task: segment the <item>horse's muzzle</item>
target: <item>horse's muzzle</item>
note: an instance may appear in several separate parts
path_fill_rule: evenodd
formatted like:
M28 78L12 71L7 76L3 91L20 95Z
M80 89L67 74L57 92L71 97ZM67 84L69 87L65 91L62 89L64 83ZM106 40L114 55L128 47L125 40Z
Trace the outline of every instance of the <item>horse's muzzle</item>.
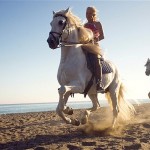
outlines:
M55 38L55 37L50 35L47 40L48 44L51 49L56 49L58 47L59 43L59 38Z

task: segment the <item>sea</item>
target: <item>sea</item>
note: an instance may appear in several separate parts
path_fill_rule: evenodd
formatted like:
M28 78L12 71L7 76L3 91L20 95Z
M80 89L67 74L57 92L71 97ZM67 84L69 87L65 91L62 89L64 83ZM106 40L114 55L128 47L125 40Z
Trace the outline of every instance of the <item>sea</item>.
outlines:
M19 113L36 112L53 111L55 111L57 106L58 102L52 102L48 103L28 103L24 104L26 103L20 104L0 104L0 114L10 114ZM92 102L90 101L74 101L72 102L68 102L67 105L68 106L74 109L84 109L92 107ZM137 104L150 103L150 99L141 99L137 100L130 100L132 104ZM108 105L108 104L107 100L100 100L99 102L102 108L103 107L107 107Z

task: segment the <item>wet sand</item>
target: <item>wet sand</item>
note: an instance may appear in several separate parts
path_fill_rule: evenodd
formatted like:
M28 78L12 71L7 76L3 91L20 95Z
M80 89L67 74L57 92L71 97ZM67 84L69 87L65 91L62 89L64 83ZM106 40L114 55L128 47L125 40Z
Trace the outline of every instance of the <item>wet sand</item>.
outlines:
M150 103L147 104L135 105L136 111L135 117L129 122L125 124L116 126L116 128L114 129L109 128L111 120L110 118L111 114L109 108L102 108L90 117L90 122L85 125L75 126L64 123L55 112L42 112L30 113L14 114L0 115L0 150L22 150L26 149L31 150L89 150L122 150L150 150ZM73 116L79 118L84 110L75 110Z

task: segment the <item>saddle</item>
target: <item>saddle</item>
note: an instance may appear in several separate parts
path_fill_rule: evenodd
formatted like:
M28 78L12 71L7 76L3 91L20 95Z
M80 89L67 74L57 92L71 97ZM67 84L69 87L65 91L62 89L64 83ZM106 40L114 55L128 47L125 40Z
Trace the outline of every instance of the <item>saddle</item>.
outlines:
M97 58L98 57L94 54L87 52L85 52L86 56L87 64L88 69L90 70L93 75L94 73L94 76L96 76L96 72L95 74L97 68L96 67L96 61L95 61ZM101 56L100 61L102 68L102 74L107 74L113 72L113 70L109 64L105 61L103 57L102 58Z

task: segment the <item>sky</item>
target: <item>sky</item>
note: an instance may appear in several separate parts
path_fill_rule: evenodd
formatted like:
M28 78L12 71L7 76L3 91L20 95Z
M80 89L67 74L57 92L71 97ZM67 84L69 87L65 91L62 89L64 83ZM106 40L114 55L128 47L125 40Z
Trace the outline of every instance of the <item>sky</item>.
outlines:
M49 0L0 0L0 104L31 103L58 102L59 98L57 90L59 87L57 80L57 72L60 60L60 49L51 50L46 41L51 30L50 23L52 20L52 12L66 9L70 7L72 12L80 18L84 23L86 20L85 13L87 6L95 6L99 11L99 20L103 26L105 39L100 43L106 58L114 62L117 66L120 72L121 77L128 91L128 99L148 99L147 95L150 90L150 77L145 75L145 68L144 66L149 56L150 59L150 1L136 0L132 1L94 0ZM86 100L82 94L78 94L73 98L68 101L85 101L89 100L87 96ZM105 99L104 95L99 94L98 99Z

